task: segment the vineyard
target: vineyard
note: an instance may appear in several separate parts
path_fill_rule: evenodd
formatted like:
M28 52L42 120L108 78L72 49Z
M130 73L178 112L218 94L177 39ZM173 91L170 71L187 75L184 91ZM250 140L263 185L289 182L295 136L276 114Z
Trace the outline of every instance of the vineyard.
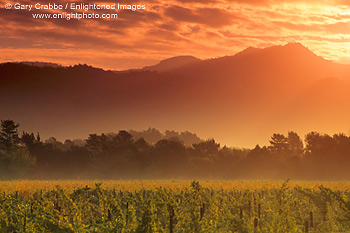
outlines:
M12 182L0 182L0 232L275 232L343 232L350 231L350 185L346 183L326 183L322 184L301 182L219 182L209 181L178 182L174 181L162 182L146 181L142 182L112 181L99 182L87 181L54 181L50 182L32 181L16 181Z

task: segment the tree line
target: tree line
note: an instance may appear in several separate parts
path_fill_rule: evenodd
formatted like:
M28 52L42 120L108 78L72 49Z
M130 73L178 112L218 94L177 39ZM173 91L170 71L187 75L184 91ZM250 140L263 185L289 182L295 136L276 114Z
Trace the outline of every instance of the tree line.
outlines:
M312 179L325 180L350 179L350 137L342 133L331 136L317 132L309 132L303 141L297 133L291 131L287 135L279 134L273 134L267 146L257 146L252 149L231 148L222 146L213 139L201 140L194 134L188 132L180 133L173 131L167 131L163 134L153 128L142 132L120 130L117 134L90 134L86 140L67 140L63 143L53 138L43 141L38 134L24 132L20 135L18 131L19 124L11 120L2 120L0 132L0 179L16 179L20 178L37 179L288 179Z

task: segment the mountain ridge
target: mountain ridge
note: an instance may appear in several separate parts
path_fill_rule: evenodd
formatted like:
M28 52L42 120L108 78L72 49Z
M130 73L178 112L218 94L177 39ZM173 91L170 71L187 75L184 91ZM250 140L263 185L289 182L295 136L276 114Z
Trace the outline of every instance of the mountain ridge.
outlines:
M347 120L350 116L347 105L350 100L350 86L348 82L350 75L350 66L333 63L317 56L302 45L296 44L260 49L249 48L236 55L206 60L188 59L194 61L164 72L151 71L141 69L136 71L117 73L85 65L79 65L67 67L38 67L21 64L6 63L0 65L0 115L6 119L12 119L26 126L25 131L40 132L43 137L57 136L61 138L84 138L91 132L103 132L118 128L141 130L152 127L162 130L168 129L169 125L175 130L189 130L205 137L213 137L228 145L246 147L251 147L250 141L264 144L272 133L293 130L301 132L315 130L329 132L333 130L346 131L350 126ZM332 78L320 84L319 79ZM337 116L337 120L329 121L333 116Z
M121 73L129 71L140 71L144 70L149 71L156 71L161 72L170 71L177 68L193 63L203 61L210 61L214 60L232 58L238 56L246 56L255 55L258 53L262 53L266 52L270 50L282 49L297 50L302 51L306 54L307 53L312 56L320 58L325 59L315 54L310 50L306 47L300 43L296 42L297 43L288 43L284 45L278 45L262 48L248 47L239 52L235 54L226 56L209 59L202 60L190 55L183 55L171 57L161 60L157 63L153 65L142 67L144 68L138 69L132 68L121 71L115 71ZM81 65L83 64L77 64L69 66L64 66L60 64L56 63L49 62L29 61L17 61L15 62L8 62L0 63L1 64L9 63L22 64L39 67L72 67ZM98 69L102 69L108 71L110 71L105 69L96 67ZM173 62L179 64L170 64ZM167 67L161 67L163 66L169 66Z
M167 59L161 60L158 64L151 66L147 66L142 69L144 70L161 72L169 72L182 66L184 66L197 62L201 61L201 60L192 56L175 56L177 57L172 57Z

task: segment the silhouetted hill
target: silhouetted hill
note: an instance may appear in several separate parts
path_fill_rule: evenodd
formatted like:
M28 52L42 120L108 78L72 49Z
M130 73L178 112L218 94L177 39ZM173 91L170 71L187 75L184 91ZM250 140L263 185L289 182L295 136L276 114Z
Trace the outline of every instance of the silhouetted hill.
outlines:
M161 73L162 72L168 72L186 65L192 64L200 61L200 59L198 59L192 56L177 56L179 57L175 57L163 60L158 64L153 66L147 66L143 68L143 70L156 71Z
M48 62L28 61L22 61L20 62L15 62L15 64L23 64L31 66L44 67L63 67L62 65L55 63ZM6 63L1 63L4 64Z
M175 58L161 62L152 69L159 71L136 70L132 72L117 73L82 65L70 67L40 67L9 63L0 65L0 113L3 119L10 118L27 126L26 131L39 131L44 138L53 135L63 138L84 138L90 132L109 132L116 128L143 130L149 127L155 127L161 130L172 128L178 131L187 130L198 133L201 138L214 137L224 144L240 146L249 146L257 142L265 144L270 135L275 132L284 132L292 129L302 134L314 130L332 133L350 130L349 88L350 66L337 64L317 56L300 44L289 44L284 46L275 46L263 49L249 48L235 55L207 60L198 60L192 57Z
M42 67L62 67L62 65L56 63L46 62L35 62L27 61L23 61L19 63L21 63L27 65Z
M247 56L251 55L256 54L262 50L263 49L251 47L249 47L245 49L235 55L236 56Z

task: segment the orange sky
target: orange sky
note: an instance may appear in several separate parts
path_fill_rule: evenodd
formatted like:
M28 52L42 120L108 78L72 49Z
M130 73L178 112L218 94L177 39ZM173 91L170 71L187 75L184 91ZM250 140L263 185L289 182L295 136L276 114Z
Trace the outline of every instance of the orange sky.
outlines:
M115 69L138 68L155 63L162 59L178 55L192 55L203 59L234 54L249 46L258 47L264 47L291 42L300 42L318 55L342 63L350 63L350 0L311 0L306 1L298 0L281 1L277 0L147 0L143 1L131 0L122 0L116 2L134 4L139 3L146 4L147 9L142 11L118 11L119 19L113 20L68 20L62 19L48 20L32 18L31 13L46 13L43 11L5 10L4 5L13 0L0 0L0 62L17 61L37 61L54 62L66 65L81 63L109 69ZM70 0L46 1L42 3L54 2L63 4ZM26 3L34 4L41 1L27 0ZM91 4L99 1L90 1Z

